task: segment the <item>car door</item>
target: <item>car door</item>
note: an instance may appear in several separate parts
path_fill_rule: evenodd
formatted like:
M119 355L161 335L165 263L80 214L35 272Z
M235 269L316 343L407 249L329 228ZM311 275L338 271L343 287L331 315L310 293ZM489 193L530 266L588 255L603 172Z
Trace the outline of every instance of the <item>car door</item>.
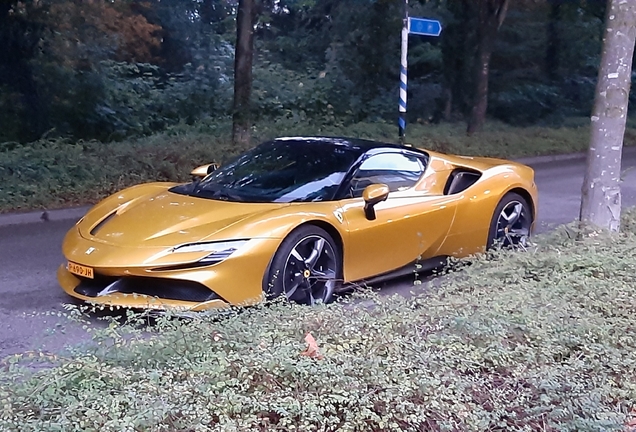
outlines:
M345 192L345 197L340 202L342 215L347 231L343 260L346 281L358 280L396 270L426 255L434 253L442 242L452 222L455 209L452 200L445 196L430 196L424 191L417 191L414 187L424 172L426 159L420 155L399 151L388 151L369 156L360 166L352 177ZM387 200L375 206L376 220L368 220L365 215L362 194L364 188L372 184L386 184L390 191Z

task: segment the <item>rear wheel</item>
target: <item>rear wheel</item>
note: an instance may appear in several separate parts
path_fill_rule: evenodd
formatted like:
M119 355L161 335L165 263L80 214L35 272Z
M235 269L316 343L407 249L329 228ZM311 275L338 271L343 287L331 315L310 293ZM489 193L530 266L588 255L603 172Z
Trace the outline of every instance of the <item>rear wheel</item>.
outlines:
M529 238L533 215L530 206L525 198L516 193L508 193L500 201L495 210L491 223L489 231L487 247L513 247L518 246L525 247Z
M330 301L337 285L342 271L342 264L339 251L333 239L325 230L313 225L304 225L294 231L282 242L273 259L265 281L266 285L264 289L269 299L284 296L287 300L302 304L312 305L320 302L325 303Z

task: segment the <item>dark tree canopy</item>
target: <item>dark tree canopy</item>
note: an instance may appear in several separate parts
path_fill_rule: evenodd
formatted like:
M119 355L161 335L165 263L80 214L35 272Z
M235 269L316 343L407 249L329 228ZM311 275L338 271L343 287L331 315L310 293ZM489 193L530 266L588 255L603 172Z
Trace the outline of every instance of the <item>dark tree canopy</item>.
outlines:
M225 120L234 117L244 132L256 121L288 120L319 125L350 123L369 120L396 121L399 77L400 35L403 0L361 0L353 3L334 0L97 0L7 0L0 3L0 141L28 142L44 135L106 140L153 133L175 124ZM440 38L411 37L409 44L409 122L464 121L470 132L477 131L488 117L519 125L542 123L558 124L567 117L590 115L600 53L605 5L604 0L478 0L410 0L410 15L441 19L445 28ZM243 35L254 34L252 55L234 55L251 44L236 35L241 23L240 4L254 4Z

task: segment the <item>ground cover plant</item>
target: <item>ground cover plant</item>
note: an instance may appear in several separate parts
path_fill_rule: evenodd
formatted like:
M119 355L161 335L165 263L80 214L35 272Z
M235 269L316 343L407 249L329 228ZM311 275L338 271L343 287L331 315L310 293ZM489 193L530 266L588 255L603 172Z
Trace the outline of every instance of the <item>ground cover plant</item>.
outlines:
M107 143L92 141L74 143L61 140L42 140L26 145L11 143L0 144L0 212L36 209L50 209L92 203L127 186L147 181L187 181L192 167L213 161L223 162L242 150L230 145L230 123L202 123L193 127L176 127L166 132L147 137ZM413 124L408 130L408 142L416 146L452 153L510 158L539 155L577 152L586 150L589 136L587 121L572 119L567 126L556 128L535 126L522 128L495 122L489 124L484 132L472 137L466 136L463 122L432 125ZM277 123L261 123L254 127L254 143L283 135L327 135L350 136L395 142L397 138L397 126L385 122L352 124L347 126L324 126L281 121ZM626 130L625 145L636 144L636 128Z
M573 431L625 430L633 421L636 398L636 299L636 208L625 214L622 234L613 235L566 226L538 239L526 252L502 252L480 257L434 284L408 298L367 293L332 304L312 308L281 304L261 306L215 318L210 316L183 321L166 317L147 327L143 318L131 316L128 323L94 331L93 343L59 356L36 354L49 365L41 370L28 367L28 358L6 358L0 371L0 430L41 431L311 431L410 431L423 430L474 431L512 430ZM304 339L308 333L316 339L319 353L307 349Z

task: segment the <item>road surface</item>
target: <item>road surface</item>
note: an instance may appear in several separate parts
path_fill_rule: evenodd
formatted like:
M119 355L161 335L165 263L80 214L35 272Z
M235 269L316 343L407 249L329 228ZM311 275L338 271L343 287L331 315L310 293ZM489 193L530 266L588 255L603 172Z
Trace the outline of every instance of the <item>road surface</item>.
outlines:
M58 351L68 344L74 344L88 339L81 326L56 316L57 312L63 311L62 305L70 300L56 284L55 271L63 259L59 248L65 233L75 221L67 220L4 226L0 226L0 342L0 359L11 354L32 350L45 350ZM539 206L538 232L545 231L559 224L567 223L577 218L580 204L580 192L585 165L584 157L530 164L535 168L540 197ZM625 148L623 160L624 181L622 187L624 206L636 206L636 148ZM407 293L413 288L412 280L403 280L384 286L382 292L390 293L395 292Z

